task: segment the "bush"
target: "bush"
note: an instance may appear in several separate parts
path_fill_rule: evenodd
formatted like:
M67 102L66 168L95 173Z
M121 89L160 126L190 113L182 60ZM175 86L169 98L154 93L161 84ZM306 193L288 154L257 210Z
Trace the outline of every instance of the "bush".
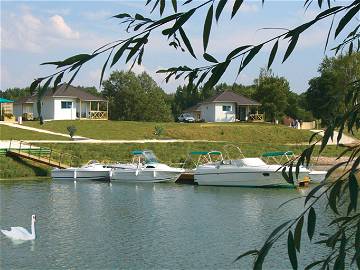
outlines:
M155 126L154 131L154 135L155 135L160 137L164 132L164 127L160 126Z
M73 138L73 137L75 134L77 130L75 126L71 125L73 126L68 126L67 129L68 132L70 137L71 137L72 140Z

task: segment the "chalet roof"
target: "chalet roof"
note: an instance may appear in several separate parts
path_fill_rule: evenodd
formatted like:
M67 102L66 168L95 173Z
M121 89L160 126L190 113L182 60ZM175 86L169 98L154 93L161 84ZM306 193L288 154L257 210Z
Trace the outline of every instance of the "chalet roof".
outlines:
M199 103L195 105L188 108L184 110L182 111L184 112L191 112L200 111L200 107L201 103Z
M68 85L64 83L65 84L61 84L54 92L52 89L48 89L44 96L47 97L66 97L77 98L83 101L105 101L107 100L102 97L96 96L84 90L79 87L70 86L66 87ZM34 103L38 100L36 95L32 95L32 96L23 97L15 102L17 104L30 103Z
M258 102L248 98L242 95L229 91L224 91L202 102L203 103L223 102L234 102L238 104L236 105L250 105L259 106L262 104Z

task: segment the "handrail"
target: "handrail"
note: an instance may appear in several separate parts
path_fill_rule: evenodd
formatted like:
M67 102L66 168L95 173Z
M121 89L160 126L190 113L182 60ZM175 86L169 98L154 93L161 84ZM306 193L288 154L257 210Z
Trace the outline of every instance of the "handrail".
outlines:
M61 166L63 160L67 158L70 160L70 166L73 164L76 159L80 161L80 158L74 155L68 153L62 152L54 151L52 147L51 148L40 146L25 142L21 140L20 139L18 148L14 148L13 151L19 153L24 152L26 153L28 157L30 157L32 153L38 157L39 159L43 156L47 157L48 154L48 161L50 164L52 160L57 163L58 161L58 165ZM12 151L11 146L13 142L11 138L9 145L8 151ZM56 154L60 155L58 160L51 158L56 156Z

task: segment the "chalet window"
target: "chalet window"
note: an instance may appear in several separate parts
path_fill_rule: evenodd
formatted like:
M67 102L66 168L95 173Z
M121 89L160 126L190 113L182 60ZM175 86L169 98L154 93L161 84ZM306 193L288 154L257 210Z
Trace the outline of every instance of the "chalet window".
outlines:
M72 107L72 102L68 101L62 101L61 104L61 109L71 109Z
M223 105L222 108L223 111L227 112L231 111L231 105Z

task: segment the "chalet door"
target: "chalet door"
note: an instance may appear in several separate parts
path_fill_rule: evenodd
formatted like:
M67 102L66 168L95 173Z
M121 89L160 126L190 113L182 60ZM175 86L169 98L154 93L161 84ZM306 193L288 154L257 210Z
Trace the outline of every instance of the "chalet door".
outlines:
M238 109L238 119L241 121L246 121L246 107L239 106Z

